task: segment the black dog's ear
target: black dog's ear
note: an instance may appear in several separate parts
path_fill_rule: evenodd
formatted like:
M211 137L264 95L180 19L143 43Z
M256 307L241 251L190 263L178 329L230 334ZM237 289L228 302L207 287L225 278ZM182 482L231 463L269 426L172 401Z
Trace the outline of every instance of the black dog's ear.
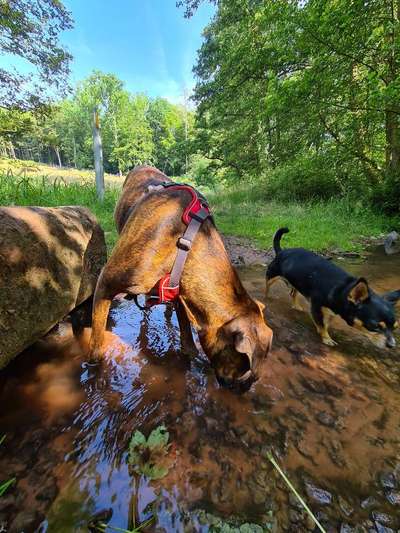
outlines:
M367 281L363 278L359 278L355 284L351 287L347 296L348 300L356 305L361 303L368 299L370 295L369 287Z
M382 296L387 302L393 305L396 305L400 300L400 290L396 290L383 294Z

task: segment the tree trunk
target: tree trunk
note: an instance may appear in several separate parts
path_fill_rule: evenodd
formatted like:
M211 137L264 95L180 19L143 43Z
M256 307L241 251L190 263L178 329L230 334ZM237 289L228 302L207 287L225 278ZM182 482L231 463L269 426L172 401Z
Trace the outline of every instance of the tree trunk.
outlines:
M54 147L55 152L57 157L58 165L61 169L62 165L59 149L58 147Z
M73 141L73 155L74 167L77 168L77 158L76 143L74 135L72 139Z
M399 130L398 115L392 111L387 110L386 113L386 159L386 168L391 172L399 172L400 168L400 147Z
M12 141L9 141L9 148L11 156L14 159L16 159L16 156L14 147Z
M118 131L116 119L115 114L114 112L113 116L113 120L114 138L114 143L116 148L118 148L119 144ZM118 159L117 163L118 165L118 171L120 178L122 175L121 166L121 162L119 158Z
M96 181L96 187L98 199L102 202L104 198L104 173L103 162L102 143L100 131L99 117L97 107L95 107L93 115L94 119L93 124L93 145L94 161Z

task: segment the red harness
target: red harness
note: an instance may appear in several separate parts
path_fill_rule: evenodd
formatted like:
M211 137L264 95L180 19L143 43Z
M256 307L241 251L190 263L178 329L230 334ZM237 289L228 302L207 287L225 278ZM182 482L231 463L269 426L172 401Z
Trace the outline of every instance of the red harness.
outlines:
M182 215L182 221L187 227L182 237L178 238L177 245L178 251L171 272L161 278L146 297L146 308L163 303L167 303L176 301L179 295L180 285L180 280L186 260L194 239L202 224L208 218L212 218L209 207L205 199L192 187L188 185L178 184L172 183L165 183L149 187L150 191L165 189L188 191L191 195L191 201L186 207ZM137 305L140 307L135 297Z

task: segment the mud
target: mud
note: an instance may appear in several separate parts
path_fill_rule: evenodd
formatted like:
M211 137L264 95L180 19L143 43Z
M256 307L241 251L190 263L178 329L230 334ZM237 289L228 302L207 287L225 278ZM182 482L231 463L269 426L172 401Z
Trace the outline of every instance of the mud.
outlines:
M265 365L261 379L243 396L219 388L204 355L190 359L181 353L175 313L161 305L143 313L126 300L115 302L110 317L106 360L99 366L88 366L82 354L90 331L85 330L79 341L73 338L68 322L16 360L0 376L0 434L8 435L0 448L0 481L16 476L17 481L0 500L0 522L7 531L35 531L55 533L88 532L88 524L99 511L115 527L126 528L131 520L134 497L139 522L154 515L154 521L145 531L205 532L210 531L313 531L315 527L265 456L270 450L328 532L399 531L400 525L400 349L380 351L355 331L335 319L331 335L340 343L333 349L321 345L308 315L291 309L287 288L274 285L265 317L274 330L274 349ZM128 446L133 432L139 428L145 435L162 423L168 428L172 445L169 453L172 466L164 478L152 481L129 473ZM349 270L368 277L379 292L400 286L400 257L381 254L371 254L366 261L343 262ZM265 268L255 267L239 271L248 291L262 300Z
M247 239L239 237L223 235L224 244L227 250L232 263L233 264L238 267L249 266L264 266L271 262L274 256L272 249L264 251L258 248Z

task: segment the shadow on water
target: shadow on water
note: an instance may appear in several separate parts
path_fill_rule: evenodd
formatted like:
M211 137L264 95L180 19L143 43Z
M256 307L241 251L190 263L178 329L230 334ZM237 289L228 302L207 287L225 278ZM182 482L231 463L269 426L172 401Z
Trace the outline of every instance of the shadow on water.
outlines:
M328 531L351 531L362 524L366 531L397 530L400 526L400 349L379 351L359 334L336 319L331 332L340 345L334 349L321 346L308 315L291 309L286 287L275 285L265 314L274 331L274 347L261 377L248 393L239 396L219 388L205 357L190 359L181 354L176 314L162 306L143 313L126 300L115 302L111 314L106 358L100 366L87 366L81 353L90 333L87 329L78 343L67 323L16 359L0 376L0 434L8 435L0 450L0 481L15 476L18 481L0 501L0 524L7 524L7 531L33 531L65 533L87 531L88 519L100 510L112 508L111 525L126 528L135 481L128 469L128 442L137 428L146 435L163 423L170 433L172 467L164 478L153 482L141 476L138 482L138 518L142 521L154 514L157 519L147 531L220 531L224 524L259 524L248 531L310 531L314 528L265 457L270 448ZM375 252L364 263L346 263L346 268L371 280L378 292L400 287L400 256L386 257ZM264 288L264 268L241 270L241 276L250 293L262 300Z

